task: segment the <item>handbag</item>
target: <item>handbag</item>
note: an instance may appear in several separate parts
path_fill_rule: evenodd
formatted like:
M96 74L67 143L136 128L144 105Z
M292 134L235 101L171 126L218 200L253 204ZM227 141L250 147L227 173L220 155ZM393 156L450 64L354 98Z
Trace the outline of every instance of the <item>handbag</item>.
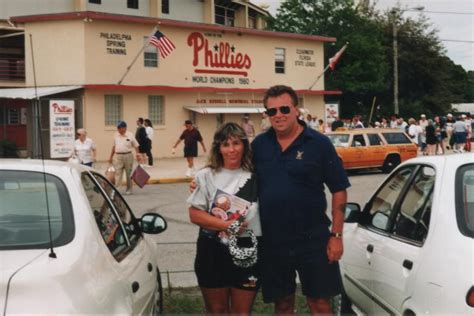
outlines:
M150 176L139 164L132 173L131 178L140 188L143 188L147 182L150 177Z

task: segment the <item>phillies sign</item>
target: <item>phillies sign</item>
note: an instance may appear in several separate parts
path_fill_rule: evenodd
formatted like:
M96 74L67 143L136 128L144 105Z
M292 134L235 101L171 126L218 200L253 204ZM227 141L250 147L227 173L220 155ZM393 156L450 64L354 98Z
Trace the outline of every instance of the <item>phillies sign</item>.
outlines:
M202 33L194 32L188 36L187 43L193 50L193 67L201 67L203 66L207 69L201 68L196 68L195 73L215 74L248 76L247 70L251 68L252 63L250 57L246 54L236 51L235 47L227 42L221 42L212 46L210 46L208 39L206 39Z

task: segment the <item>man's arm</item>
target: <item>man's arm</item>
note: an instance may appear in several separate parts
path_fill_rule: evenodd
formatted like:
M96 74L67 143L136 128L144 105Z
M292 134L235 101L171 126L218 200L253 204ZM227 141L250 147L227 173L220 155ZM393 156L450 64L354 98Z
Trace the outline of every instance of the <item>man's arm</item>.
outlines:
M201 141L203 140L199 141L202 147L204 152L206 152L206 148L203 141Z
M112 163L114 154L115 152L115 144L112 148L111 153L109 159L109 163Z
M327 253L329 261L332 262L340 260L342 256L343 252L343 243L342 236L344 220L345 205L347 201L347 193L346 189L341 191L335 192L332 195L332 233L337 234L341 234L339 237L333 236L330 237L327 247Z

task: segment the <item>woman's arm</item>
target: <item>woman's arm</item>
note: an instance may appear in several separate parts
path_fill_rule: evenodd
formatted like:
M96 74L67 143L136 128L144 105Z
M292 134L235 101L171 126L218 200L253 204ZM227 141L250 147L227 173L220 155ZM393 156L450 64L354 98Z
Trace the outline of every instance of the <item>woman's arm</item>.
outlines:
M227 229L235 220L225 221L217 217L213 216L206 211L200 210L191 206L189 209L189 214L191 222L205 229L216 231L223 231Z

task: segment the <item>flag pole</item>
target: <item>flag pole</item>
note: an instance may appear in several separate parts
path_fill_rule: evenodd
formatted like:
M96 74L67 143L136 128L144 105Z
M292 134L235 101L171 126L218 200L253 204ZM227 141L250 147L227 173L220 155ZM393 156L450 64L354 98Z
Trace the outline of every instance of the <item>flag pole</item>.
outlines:
M118 85L122 85L121 84L128 73L134 64L145 48L147 46L148 46L149 41L147 39L147 41L142 47L135 57L131 63L126 69L125 73L123 74L121 78L118 82ZM151 33L148 37L148 39L156 32L158 25L155 25Z
M370 126L372 117L374 111L374 107L376 102L376 96L374 96L373 100L370 114L368 123Z
M311 90L314 86L319 80L322 76L327 70L330 66L330 64L328 64L324 69L318 76L311 86L310 86L308 90Z

